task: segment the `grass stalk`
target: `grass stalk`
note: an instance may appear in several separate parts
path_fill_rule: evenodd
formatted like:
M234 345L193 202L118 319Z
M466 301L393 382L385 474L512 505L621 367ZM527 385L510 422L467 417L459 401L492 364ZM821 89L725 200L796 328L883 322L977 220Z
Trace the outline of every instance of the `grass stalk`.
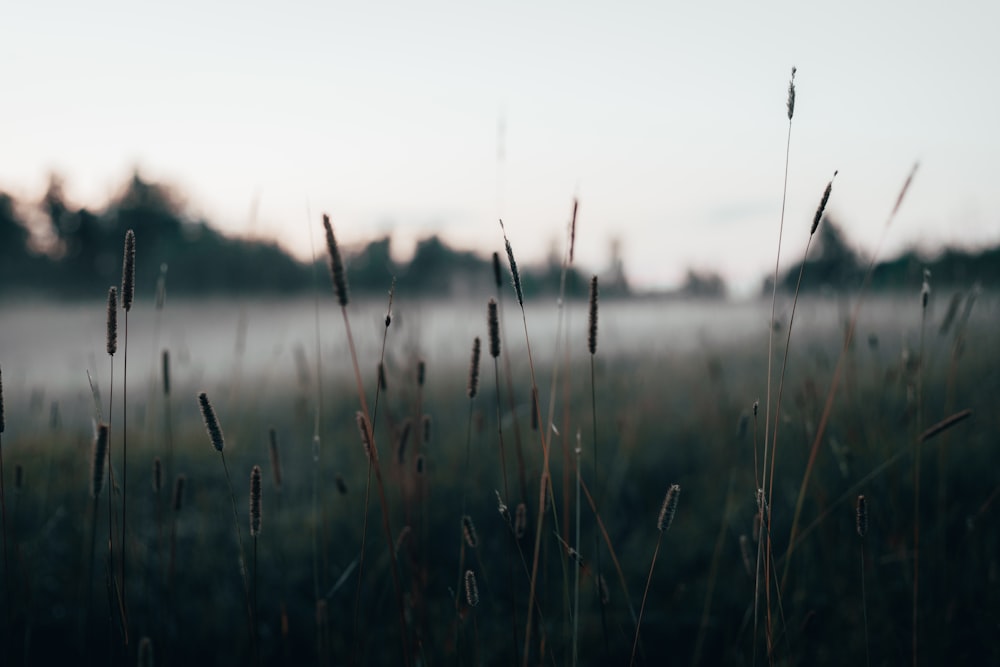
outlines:
M510 360L510 355L503 345L500 350L504 365L505 380L508 404L511 415L518 469L519 495L518 501L524 503L527 499L527 487L526 470L516 403L513 386L513 377ZM492 256L495 285L497 289L498 329L497 334L499 343L506 338L503 291L502 287L501 268L499 254L495 251ZM512 499L508 497L506 501L510 504ZM533 407L535 402L533 397L532 402Z
M8 627L12 627L13 620L12 613L11 586L11 575L8 556L8 541L5 484L5 476L3 464L3 433L5 429L5 415L3 398L2 369L0 369L0 514L2 518L3 547L5 582L6 611Z
M767 523L771 525L771 513L773 506L773 497L775 466L783 391L795 314L803 276L813 238L823 217L832 189L833 179L838 175L835 171L822 196L816 211L799 268L788 325L786 329L786 337L779 374L773 418L773 431L771 445L771 461L770 470L763 471L767 477ZM768 628L771 628L770 578L773 549L771 534L769 529L765 553L765 587L767 602ZM765 458L768 445L765 441Z
M664 533L669 530L676 512L680 488L677 484L673 484L666 493L657 522L658 531L656 545L651 562L638 617L629 664L634 666L639 642L641 624L654 570Z
M913 505L914 511L913 538L914 542L913 551L912 631L912 663L914 667L918 665L919 629L919 612L918 608L919 594L920 517L921 452L916 441L913 447ZM917 371L916 414L916 433L923 432L923 378L925 370L925 336L927 307L930 293L930 271L925 268L921 294L921 315L919 341L919 351Z
M574 667L578 664L579 608L581 558L575 558L574 589L573 634L572 645L572 663ZM575 553L580 554L581 509L580 458L581 452L580 437L577 433L576 462L575 470L576 474L575 531Z
M255 663L260 664L259 634L258 579L258 539L261 528L262 512L261 501L262 489L261 470L258 465L254 465L251 472L250 479L249 507L250 527L250 532L253 542L252 577L252 607L251 616L253 627L253 635L254 659Z
M198 394L199 407L212 445L220 455L230 495L235 526L238 540L239 554L239 565L243 588L247 616L249 637L253 654L256 655L256 648L253 613L251 603L245 554L235 494L224 452L224 437L214 409L204 391Z
M790 159L790 145L796 93L795 83L796 67L791 70L786 103L788 121L781 207L774 273L772 280L772 296L768 332L768 346L765 409L765 425L763 463L764 474L767 475L768 448L770 432L771 396L773 351L773 340L775 328L775 317L777 289L783 234L784 219L787 201L787 189ZM768 600L767 613L770 620L770 589L769 584L766 588ZM757 589L754 602L755 610L758 604L756 597L759 593ZM766 480L763 480L760 488L767 488ZM765 566L765 579L768 570ZM769 557L766 552L765 558ZM770 633L770 622L768 628Z
M369 460L375 474L380 502L383 528L386 537L394 588L396 595L404 662L406 666L410 665L409 647L407 637L404 601L393 537L389 517L389 510L379 460L378 451L373 429L372 414L368 406L347 310L349 301L345 271L329 218L324 214L323 219L329 255L329 263L334 290L337 296L345 329L359 399L370 453ZM386 329L388 329L390 318L386 317Z
M545 513L545 505L546 491L552 497L550 463L550 448L545 435L551 422L538 430L543 459L539 485L538 510L530 582L523 658L522 665L527 667L530 657L533 614L537 589L541 542ZM505 244L515 291L521 312L526 344L532 388L537 386L532 352L523 302L523 295L519 273L512 249L501 220L500 225L504 234ZM536 391L533 395L534 409L540 413ZM553 514L557 513L553 497L552 508ZM556 518L554 524L559 525Z
M866 660L866 664L870 667L871 662L870 655L870 646L868 629L867 608L867 601L865 583L865 562L864 539L868 529L868 515L866 499L864 495L858 495L856 505L856 530L860 539L862 605L864 625Z
M124 315L123 364L122 399L123 406L122 413L122 521L120 539L120 573L123 608L127 610L126 548L127 544L127 469L127 452L128 432L127 421L128 413L127 406L128 388L127 381L128 359L128 334L129 314L134 301L135 283L135 234L130 228L125 234L121 294L121 303ZM127 627L127 615L123 621Z
M911 169L886 220L875 249L870 259L848 326L841 351L838 358L813 440L810 446L810 452L797 497L793 516L780 586L783 590L787 580L791 558L795 546L805 495L815 463L832 411L834 402L859 316L864 297L871 282L875 265L888 231L908 191L918 166L916 162Z

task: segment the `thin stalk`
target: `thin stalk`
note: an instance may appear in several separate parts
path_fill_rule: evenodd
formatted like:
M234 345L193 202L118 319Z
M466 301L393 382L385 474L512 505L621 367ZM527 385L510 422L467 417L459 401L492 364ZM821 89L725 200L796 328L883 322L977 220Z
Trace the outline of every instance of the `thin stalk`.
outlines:
M660 548L663 532L658 532L657 540L648 575L640 608L629 664L634 666L638 645L642 620L654 569Z
M501 355L503 356L507 396L510 411L513 423L513 428L515 439L515 448L518 465L519 501L523 502L527 500L527 489L526 470L515 398L513 386L513 376L510 359L510 355L507 351L506 346L501 344ZM499 314L499 335L501 339L501 343L506 339L505 330L504 299L502 298L503 290L497 289L497 299ZM507 501L513 505L509 496Z
M546 432L552 422L547 422L544 427L539 428L539 439L543 454L543 464L539 484L538 511L530 581L523 661L523 667L527 667L530 655L533 614L538 578L541 542L545 513L545 498L547 490L552 498L552 510L556 527L558 522L554 497L551 487L550 450L546 438ZM520 280L510 244L504 231L505 244L520 308L526 343L532 388L537 386L534 364L523 301ZM541 415L536 394L533 399L535 410ZM501 220L501 228L503 231L503 224ZM549 415L551 419L551 408Z
M342 318L344 322L359 398L366 421L365 427L368 431L368 436L371 447L370 463L375 473L381 508L383 529L386 535L392 575L396 596L404 661L405 665L410 666L410 659L406 628L405 610L402 593L402 589L389 516L389 510L383 483L376 442L374 435L370 412L367 403L355 346L345 305L341 305Z
M864 543L862 540L861 547L861 580L863 608L863 614L865 638L866 664L870 667L871 663L870 654L870 647L867 612L867 603L865 581L865 566Z
M794 83L795 69L793 67L789 87L788 112L788 124L786 140L786 148L779 230L774 272L772 280L772 297L769 324L767 372L765 411L764 458L763 466L766 474L767 467L770 417L773 347L773 339L775 320L776 297L783 233L783 229L787 198L787 188L790 159L790 145L795 94Z
M894 455L877 466L826 507L815 520L803 529L795 541L790 542L787 550L782 559L788 559L794 550L827 518L845 502L856 495L866 485L907 456L913 450L905 449L899 451ZM920 446L950 428L972 416L972 410L967 408L954 414L927 428L916 440Z
M7 531L6 510L4 476L2 449L2 434L0 434L0 513L2 513L4 562L5 574L5 586L6 610L9 627L13 624L11 593L11 577L8 558Z
M122 397L123 407L122 411L123 429L122 476L122 522L120 538L120 572L123 607L127 609L126 578L127 503L127 398L128 394L127 383L128 337L129 310L125 309L124 318L123 367Z
M494 357L495 392L496 399L497 420L500 460L505 498L510 502L508 481L505 458L505 454L501 416L501 399L499 379L500 375L498 358ZM508 559L509 582L511 601L512 638L514 653L514 659L516 663L516 656L520 653L518 640L517 623L516 591L514 583L513 550L515 546L509 542L507 551ZM516 541L512 533L510 537L512 541ZM465 511L463 506L463 515Z
M355 659L360 653L361 636L359 630L360 604L367 540L368 512L370 501L372 474L375 455L374 448L374 422L369 420L366 426L369 431L367 435L372 446L372 455L368 457L367 476L363 509L362 538L358 560L358 580L356 590L354 610L354 629L357 642ZM381 348L379 367L383 367L388 329L391 323L391 311L395 285L394 277L389 293L389 300ZM367 408L360 382L360 373L355 354L345 308L341 307L343 314L355 368L362 405L367 416ZM376 419L380 396L381 384L376 377L376 392L372 419ZM393 573L395 578L395 549L393 540L389 534L389 548L393 558ZM405 631L405 625L402 625L403 633L404 653L407 642ZM401 606L400 610L401 618L403 613Z
M461 515L463 519L467 514L467 493L468 487L471 483L469 473L471 457L471 438L474 407L474 398L470 398L467 425L467 432L465 452L465 463L461 486L462 486ZM463 524L460 520L458 535L460 549L458 569L455 591L455 608L459 609L464 574L465 570L464 563L464 553L465 541Z
M797 279L792 308L787 329L773 418L774 425L771 446L771 462L769 475L765 465L764 473L767 477L768 483L768 501L766 505L767 523L771 524L771 511L773 500L774 475L781 402L791 336L795 312L805 266L809 251L813 234L809 235ZM765 561L764 574L765 580L767 623L769 639L772 625L771 612L771 587L770 583L771 563L773 555L773 546L769 529L764 553ZM765 459L767 455L767 443L765 439ZM769 420L765 419L766 425Z
M254 636L253 644L255 648L255 662L260 665L259 638L257 637L259 624L258 608L258 573L257 564L258 538L255 534L253 537L253 596L252 605L253 603L252 613Z
M607 546L621 586L631 618L634 623L638 624L638 618L633 607L624 573L606 528L600 515L597 510L597 506L585 480L581 479L580 484L582 490L595 517L599 529Z
M590 359L591 410L592 414L592 434L594 454L593 467L594 484L599 497L603 499L603 488L600 487L598 457L599 456L597 430L596 390L595 373L595 354L591 353ZM605 605L601 603L601 595L600 586L595 586L595 594L601 613L602 630L605 646L605 658L610 660L610 641L607 626L607 616ZM595 549L596 581L600 581L603 574L599 533L595 531L594 535ZM595 515L599 512L595 508Z
M768 352L766 386L764 451L763 456L763 471L767 475L768 448L770 432L771 396L773 349L773 342L775 323L776 297L783 233L783 229L787 198L787 188L790 159L790 145L795 96L794 80L796 69L792 67L788 93L788 124L786 140L786 148L781 207L778 238L774 272L772 280L772 297L768 333ZM770 634L770 588L769 583L766 588L768 601L767 611L768 615L768 630ZM757 607L759 590L755 590L755 608ZM770 544L767 552L764 557L769 557ZM761 485L766 488L766 479ZM765 566L765 579L768 571ZM769 633L769 644L771 639Z
M918 445L914 443L913 450L914 461L913 466L913 495L914 517L913 535L914 539L913 561L912 628L912 665L916 667L918 663L918 640L919 618L918 608L919 594L920 519L921 452ZM917 373L917 429L917 433L922 432L923 402L924 349L927 297L929 290L927 283L927 277L930 273L925 271L925 293L922 289L922 301L920 331L920 340Z
M736 473L735 468L730 471L729 483L724 503L722 516L714 548L710 567L709 576L699 627L691 664L696 665L700 664L701 652L708 628L714 588L717 581L723 545L726 532L728 514L733 497Z
M306 221L309 232L314 299L314 337L316 360L316 404L314 412L312 500L312 546L314 601L318 603L320 595L318 540L318 483L321 413L323 402L320 327L320 302L319 283L316 267L316 254L314 240L311 227L311 211L307 202L307 216Z
M113 496L117 487L112 462L112 440L113 412L114 364L114 356L110 354L109 416L108 423L107 454L108 484L108 524L109 528L108 543L108 551L106 567L106 574L110 573L110 577L114 579L115 573L113 552L115 539L114 529L117 522L113 510ZM109 584L109 590L119 590L118 586ZM109 655L111 650L109 645Z
M85 618L83 635L81 638L81 648L86 654L87 638L90 634L90 621L92 612L93 594L93 573L95 558L97 526L99 507L99 495L93 498L91 510L91 529L88 564L87 571L87 584L86 588L87 592L87 609Z
M842 349L837 361L822 413L810 449L809 456L797 498L786 552L784 557L785 561L780 587L783 589L787 580L792 553L794 548L806 492L819 450L832 412L833 404L853 336L867 289L870 285L874 271L874 267L889 229L905 197L919 164L914 164L898 196L895 204L886 221L868 266L849 324Z
M575 515L576 519L575 532L575 549L578 556L575 560L573 629L572 654L572 663L574 667L578 664L579 607L580 578L581 560L579 556L580 552L581 509L580 458L581 450L578 433L578 443L575 451L576 455L576 496Z
M239 554L239 563L244 592L250 638L252 651L256 654L256 647L253 611L251 603L245 555L237 507L232 483L225 457L224 451L220 450L220 455L223 465L231 497L234 520L238 538Z

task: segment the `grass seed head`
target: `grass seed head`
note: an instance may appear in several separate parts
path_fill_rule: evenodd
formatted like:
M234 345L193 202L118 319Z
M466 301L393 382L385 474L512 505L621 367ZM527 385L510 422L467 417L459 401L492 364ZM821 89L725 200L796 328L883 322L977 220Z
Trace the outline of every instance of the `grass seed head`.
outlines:
M470 515L463 515L462 520L462 531L466 544L472 549L477 548L479 543L475 526Z
M163 393L166 397L170 395L171 382L170 381L170 357L169 350L164 349L161 354L162 370L162 383Z
M251 536L255 537L259 534L261 526L261 470L259 465L254 465L251 471L249 500L250 508L250 532Z
M509 262L512 279L519 305L523 308L523 295L520 277L516 261L513 254L512 247L504 230L504 235L505 247ZM503 224L501 219L501 226L503 229Z
M417 378L418 386L422 388L425 384L426 376L426 363L424 359L419 359L417 366Z
M185 483L186 479L185 475L181 474L176 477L173 493L172 506L174 513L179 513L183 505L183 500Z
M500 338L498 314L498 306L496 300L491 298L488 303L488 324L490 344L490 354L496 360L500 354Z
M220 452L224 451L224 439L223 434L214 410L205 392L200 392L198 396L199 405L207 431L209 435L211 443L216 450Z
M464 579L465 583L466 601L470 607L476 607L479 603L479 594L475 573L470 569L466 571Z
M135 236L133 230L129 229L126 233L124 242L123 265L121 295L122 307L126 313L130 311L134 300L135 286Z
M274 428L269 428L269 452L272 471L273 485L276 490L280 491L282 487L282 470L277 438L276 431Z
M670 527L675 516L680 490L680 486L676 484L672 484L665 496L657 522L657 529L661 532L666 532Z
M328 251L328 256L329 267L333 284L338 300L339 304L343 307L348 305L349 299L345 269L333 231L329 216L323 213L323 223Z
M865 496L863 494L858 496L856 507L856 527L858 535L862 538L864 538L868 530L868 514Z
M930 283L931 273L929 269L925 268L923 272L923 281L921 289L921 299L922 309L926 310L928 303L931 290Z
M791 75L788 88L787 101L787 115L790 122L794 116L795 98L796 94L794 81L797 69L794 66L791 71Z
M117 349L117 288L113 286L109 288L107 300L107 318L106 349L108 354L112 356L116 353Z
M479 368L480 364L481 348L481 341L478 336L474 338L470 360L468 384L467 391L468 397L471 399L475 397L478 391Z
M492 257L492 266L495 285L498 290L502 289L502 274L499 254L497 252L493 252Z
M517 505L515 512L514 530L516 539L519 540L523 539L526 533L527 525L527 508L525 503L522 502Z
M810 235L815 234L825 211L832 189L833 177L828 183L822 196L818 207L815 214L810 233ZM838 172L834 171L834 179Z
M591 355L596 354L597 344L598 322L598 276L593 274L590 284L589 313L588 348Z

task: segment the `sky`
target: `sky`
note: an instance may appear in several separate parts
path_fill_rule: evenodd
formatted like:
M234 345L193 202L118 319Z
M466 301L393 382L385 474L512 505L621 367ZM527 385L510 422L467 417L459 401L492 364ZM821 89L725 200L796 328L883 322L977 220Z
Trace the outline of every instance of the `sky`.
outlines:
M227 233L272 239L303 259L321 239L320 213L329 212L341 243L356 244L391 232L396 253L404 259L417 239L438 232L451 244L485 253L502 249L501 216L520 262L542 261L564 238L574 196L579 198L576 262L586 272L604 270L617 239L631 283L644 289L678 285L689 268L721 272L737 293L754 291L775 262L788 131L786 98L790 69L797 66L795 115L792 121L783 259L799 260L817 203L834 170L839 170L828 209L863 250L873 252L906 175L919 159L920 169L881 250L884 257L913 246L1000 244L1000 39L1000 2L741 2L370 2L12 1L0 11L0 189L30 201L41 196L52 172L62 175L69 200L80 206L101 207L133 172L177 188L193 216L204 217Z

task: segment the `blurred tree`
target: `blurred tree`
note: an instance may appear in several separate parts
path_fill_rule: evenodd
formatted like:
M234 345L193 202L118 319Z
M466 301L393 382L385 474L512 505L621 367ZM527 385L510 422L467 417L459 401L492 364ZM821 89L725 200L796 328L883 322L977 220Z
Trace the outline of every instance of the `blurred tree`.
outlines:
M802 291L812 291L824 288L837 290L844 289L852 289L858 286L863 269L860 257L847 241L842 227L827 214L821 222L805 265L801 287ZM794 291L802 263L800 262L791 266L779 280L779 287L788 291ZM770 282L766 282L765 287L769 295Z
M680 296L703 299L725 299L727 292L727 288L724 280L718 273L707 271L697 271L689 269L684 282L678 292Z

